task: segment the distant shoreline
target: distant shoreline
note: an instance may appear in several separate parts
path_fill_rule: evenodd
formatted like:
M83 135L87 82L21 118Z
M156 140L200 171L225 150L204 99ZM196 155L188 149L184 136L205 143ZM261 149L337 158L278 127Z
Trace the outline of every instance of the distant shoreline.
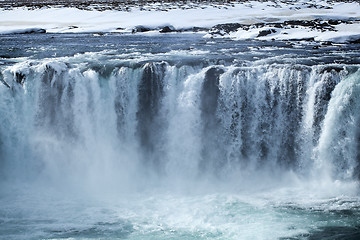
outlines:
M187 8L191 4L194 8L198 5L209 5L220 6L227 5L231 7L232 4L250 2L250 0L189 0L185 1L173 0L164 0L160 1L152 0L88 0L90 1L82 0L21 0L17 1L11 0L0 0L0 9L9 9L19 7L25 7L31 9L37 9L45 7L52 7L56 8L65 7L77 8L83 10L95 10L100 11L111 10L128 11L134 7L143 7L148 5L157 4L162 5L166 8L172 6L170 7L183 8Z
M153 0L15 0L0 0L0 9L9 10L13 8L24 7L29 9L52 8L59 8L63 7L70 8L76 8L82 10L92 10L103 11L108 10L131 11L131 8L137 7L141 8L150 5L156 4L161 5L160 10L166 11L168 9L178 8L182 9L195 8L201 8L201 6L208 5L215 7L222 7L224 6L231 7L235 4L239 3L256 2L278 2L291 4L292 3L297 3L297 0L285 0L281 1L275 0L163 0L159 1ZM326 0L326 2L360 2L360 0ZM146 10L159 10L159 9L143 9Z

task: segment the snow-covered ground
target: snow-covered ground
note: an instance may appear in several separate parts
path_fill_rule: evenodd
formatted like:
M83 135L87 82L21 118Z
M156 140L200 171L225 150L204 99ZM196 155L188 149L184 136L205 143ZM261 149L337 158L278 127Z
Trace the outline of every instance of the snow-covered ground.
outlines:
M44 32L53 33L102 32L113 32L122 33L141 32L147 34L159 33L159 30L165 32L193 31L193 27L198 27L204 31L205 37L226 37L234 39L287 40L307 40L341 42L358 42L360 38L360 2L346 2L317 0L313 1L305 0L298 1L276 1L260 2L256 1L238 2L227 4L201 4L189 3L187 7L177 5L173 3L151 3L141 6L131 5L126 11L110 10L100 11L95 8L91 11L83 10L73 7L43 7L34 9L23 7L18 7L7 9L0 9L0 33ZM237 23L236 27L216 26L217 24ZM165 25L169 27L164 29Z

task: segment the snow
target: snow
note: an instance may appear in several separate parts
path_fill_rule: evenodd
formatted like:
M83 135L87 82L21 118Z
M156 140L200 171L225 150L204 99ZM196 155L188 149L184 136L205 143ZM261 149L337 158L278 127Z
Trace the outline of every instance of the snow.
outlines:
M325 32L321 34L320 34L316 37L315 38L316 41L329 41L341 43L341 42L354 41L358 39L360 39L360 22L356 23L358 24L350 24L352 25L344 24L340 24L335 28L339 31L337 32Z
M266 30L266 27L246 30L240 29L235 32L216 37L228 37L234 39L253 39L270 40L274 39L279 40L303 38L313 38L319 41L330 41L344 42L355 39L360 35L360 4L356 2L327 2L323 0L310 1L302 0L295 2L259 2L255 1L236 3L232 7L228 5L191 5L186 9L172 7L163 11L159 10L160 3L146 5L145 10L138 7L132 7L130 12L113 10L99 11L95 10L89 11L72 8L44 8L33 10L23 8L14 8L10 10L0 10L0 33L18 33L28 29L44 29L49 33L108 32L130 33L135 26L143 26L155 29L165 26L172 26L178 30L196 27L210 28L218 24L230 23L251 24L258 23L281 22L289 20L339 19L344 20L358 20L349 26L342 24L336 26L336 31L321 31L303 27L295 29L277 29L277 32L266 36L258 37L259 31ZM215 37L209 34L205 37ZM311 7L313 3L317 7Z
M225 35L227 37L236 40L256 39L268 41L275 40L296 40L313 39L317 41L340 43L346 43L350 41L354 41L360 39L360 21L359 23L347 24L342 24L335 26L335 31L324 31L309 28L301 26L295 28L272 28L268 27L252 28L247 31L243 29L238 30ZM274 29L276 32L265 36L257 37L261 31L265 31L270 29ZM214 36L209 33L204 36L208 38L217 37L221 38L225 36Z

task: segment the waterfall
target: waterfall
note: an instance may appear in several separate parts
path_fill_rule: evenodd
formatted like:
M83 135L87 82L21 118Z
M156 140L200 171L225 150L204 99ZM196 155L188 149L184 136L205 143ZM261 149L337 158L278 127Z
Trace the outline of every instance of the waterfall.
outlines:
M319 155L318 159L320 160L319 165L324 168L330 170L330 174L333 174L342 179L350 179L354 177L360 177L360 126L360 72L357 68L356 72L346 77L335 87L328 105L328 109L325 116L322 130L319 141L318 149Z
M114 66L77 65L55 60L51 61L19 63L4 69L1 74L0 93L0 159L2 180L35 179L43 176L51 182L65 181L80 185L117 186L123 182L159 180L190 181L208 177L223 180L233 176L245 178L266 170L276 177L279 173L291 171L302 177L321 177L325 175L334 180L349 181L359 180L360 153L360 71L358 66L335 65L317 65L313 66L281 64L239 66L211 65L178 65L167 62L152 62Z

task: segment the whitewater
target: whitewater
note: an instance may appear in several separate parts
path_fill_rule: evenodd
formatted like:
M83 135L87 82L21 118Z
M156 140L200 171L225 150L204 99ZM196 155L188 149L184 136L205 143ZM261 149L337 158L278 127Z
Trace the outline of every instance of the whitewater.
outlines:
M105 3L94 2L85 9L61 6L21 7L4 7L9 1L0 2L0 239L14 240L167 239L273 239L360 239L360 83L359 4L353 1L347 2L318 0L275 2L239 1L224 3L186 3L156 2L131 6L126 10L107 9Z
M161 36L70 34L38 34L30 35L11 35L1 37L0 111L1 201L0 216L0 236L6 239L323 239L357 239L359 235L360 200L359 195L359 173L360 67L358 45L326 46L319 49L310 44L295 47L284 42L232 41L225 39L204 39L202 34L165 35Z

